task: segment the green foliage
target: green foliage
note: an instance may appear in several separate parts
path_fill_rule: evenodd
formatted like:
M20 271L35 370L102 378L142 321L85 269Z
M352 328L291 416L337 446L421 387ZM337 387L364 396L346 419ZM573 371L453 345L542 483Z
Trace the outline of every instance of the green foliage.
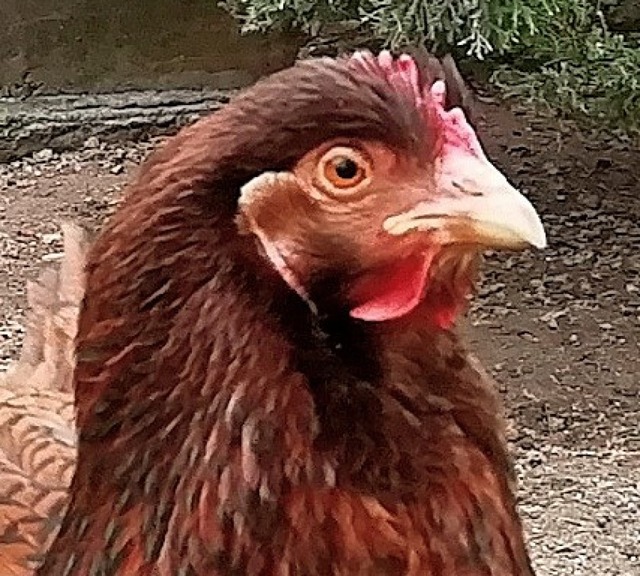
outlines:
M526 38L509 53L508 65L499 66L493 76L495 83L505 92L529 97L532 101L549 106L565 117L576 117L592 125L603 125L636 135L640 133L640 40L609 32L602 15L592 3L586 4L585 0L574 0L566 3L568 7L538 29L538 33Z
M220 3L240 21L243 31L248 32L297 28L315 37L333 23L355 21L374 38L393 48L397 48L417 41L426 43L432 47L464 47L469 55L480 59L493 50L504 51L520 41L522 36L535 33L540 15L545 22L558 10L563 0L321 0L227 0Z
M396 49L419 41L438 51L449 50L476 60L488 58L495 67L494 81L505 91L531 97L535 101L551 106L565 116L575 116L635 132L640 131L640 40L608 32L598 0L278 0L225 0L220 3L237 18L245 32L298 29L313 37L320 36L337 24L346 24L380 44Z

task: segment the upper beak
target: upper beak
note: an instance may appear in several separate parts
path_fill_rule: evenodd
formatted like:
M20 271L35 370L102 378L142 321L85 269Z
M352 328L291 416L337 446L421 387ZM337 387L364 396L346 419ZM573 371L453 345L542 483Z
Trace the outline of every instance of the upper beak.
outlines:
M455 154L443 159L436 175L437 197L420 202L408 211L387 218L384 223L385 230L392 235L402 235L412 231L428 231L435 235L435 241L442 245L459 244L472 244L487 248L519 249L529 246L544 248L547 244L546 235L541 221L536 211L529 201L507 181L506 177L486 159L464 154Z

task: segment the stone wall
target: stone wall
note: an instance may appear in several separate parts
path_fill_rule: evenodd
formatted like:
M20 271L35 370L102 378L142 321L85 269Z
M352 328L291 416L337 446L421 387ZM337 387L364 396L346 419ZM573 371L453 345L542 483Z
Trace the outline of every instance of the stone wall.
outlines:
M23 97L24 91L35 90L42 93L119 91L128 89L233 88L251 83L259 76L290 64L294 60L300 41L294 37L272 36L242 37L232 19L216 5L217 0L1 0L0 5L0 86L6 96Z

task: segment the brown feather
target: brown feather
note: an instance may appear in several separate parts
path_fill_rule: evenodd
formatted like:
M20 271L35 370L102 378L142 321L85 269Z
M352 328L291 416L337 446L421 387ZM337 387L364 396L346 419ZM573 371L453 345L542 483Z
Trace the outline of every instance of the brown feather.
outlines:
M63 228L64 254L60 267L44 270L37 281L29 284L27 293L29 305L26 334L20 359L6 374L0 375L0 561L3 574L27 575L33 573L56 534L63 517L68 498L68 489L75 466L76 444L71 378L74 367L74 344L79 306L84 292L83 269L86 243L81 230L66 224Z

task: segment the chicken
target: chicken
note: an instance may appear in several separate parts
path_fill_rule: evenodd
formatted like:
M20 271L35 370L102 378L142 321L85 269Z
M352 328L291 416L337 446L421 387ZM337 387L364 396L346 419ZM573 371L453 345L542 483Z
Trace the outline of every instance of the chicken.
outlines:
M83 270L86 241L81 230L67 224L63 227L64 241L64 258L59 270L46 269L37 282L28 285L29 313L25 340L19 362L7 373L0 376L0 574L10 576L32 574L55 535L66 508L68 487L75 467L76 441L71 383L74 362L74 345L79 307L84 293Z
M534 208L487 159L461 108L446 65L418 69L412 57L358 53L349 59L304 61L258 82L222 110L179 132L147 161L116 212L86 255L84 298L78 319L73 384L78 435L77 467L71 483L66 515L38 575L334 575L525 576L533 574L516 508L500 406L492 382L455 333L455 325L472 290L479 253L486 248L544 247L545 234Z

